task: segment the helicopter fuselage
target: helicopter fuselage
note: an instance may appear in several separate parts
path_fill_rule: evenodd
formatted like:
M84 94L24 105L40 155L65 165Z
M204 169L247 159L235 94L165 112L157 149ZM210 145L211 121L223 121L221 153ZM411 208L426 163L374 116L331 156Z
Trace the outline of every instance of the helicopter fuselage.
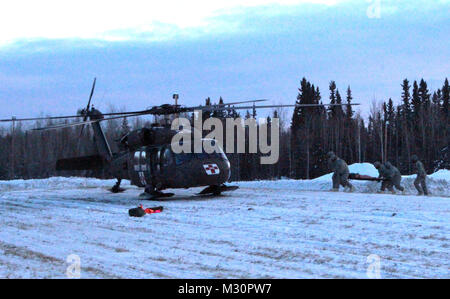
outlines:
M171 142L178 131L170 129L168 121L163 127L154 126L135 130L122 137L118 145L121 151L114 154L101 127L100 122L148 115L161 116L178 115L182 113L200 112L200 116L205 112L223 111L227 110L287 107L303 107L338 106L343 104L331 104L327 105L319 104L271 105L256 106L255 103L267 100L256 100L227 103L220 102L211 106L209 99L205 106L183 107L177 104L173 105L165 104L134 112L103 113L91 106L91 102L95 87L96 79L94 79L87 107L78 111L77 115L49 117L44 118L4 119L0 122L15 122L19 121L83 118L81 122L61 124L40 128L31 129L38 131L50 130L81 126L80 139L83 135L84 126L90 124L94 133L94 141L98 154L81 157L67 158L56 160L56 171L93 170L106 170L117 179L116 185L110 190L115 193L121 192L120 183L122 179L129 179L134 186L145 187L145 193L151 194L155 197L165 195L155 191L170 188L184 188L209 186L199 194L219 194L224 191L236 190L238 186L227 186L223 184L229 180L231 173L230 164L222 149L217 150L210 154L205 152L195 153L174 153ZM245 103L253 103L253 106L233 106ZM194 135L194 145L197 140ZM358 104L344 104L347 105L360 105Z
M231 173L230 164L226 156L221 149L213 153L209 154L205 152L199 153L174 153L170 144L154 146L144 146L134 150L117 154L112 160L110 166L111 173L117 178L130 180L131 184L140 187L146 187L150 186L158 190L162 190L170 188L187 188L205 186L220 186L229 180Z

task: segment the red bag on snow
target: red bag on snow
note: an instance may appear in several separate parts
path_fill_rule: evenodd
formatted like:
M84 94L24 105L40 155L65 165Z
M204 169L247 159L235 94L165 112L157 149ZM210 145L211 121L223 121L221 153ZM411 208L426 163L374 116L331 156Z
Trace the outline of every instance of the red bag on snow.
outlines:
M138 206L140 207L134 208L129 210L129 216L134 217L142 217L146 215L147 214L160 213L163 211L163 207L161 206L144 209L142 205Z
M140 208L144 210L146 214L161 213L163 211L163 207L162 206L150 208L144 209L142 205L140 205Z

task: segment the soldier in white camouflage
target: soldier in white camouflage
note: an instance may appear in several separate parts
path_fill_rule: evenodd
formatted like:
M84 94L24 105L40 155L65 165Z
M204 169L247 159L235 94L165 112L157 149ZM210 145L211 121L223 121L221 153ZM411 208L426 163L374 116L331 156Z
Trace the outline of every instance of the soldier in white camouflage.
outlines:
M426 178L427 176L423 163L419 160L417 155L412 155L411 160L414 166L417 176L414 182L414 186L416 187L419 196L424 195L429 195L428 189L426 183Z
M344 191L348 191L350 192L354 191L354 187L348 180L349 174L349 170L348 166L345 161L337 157L334 152L329 152L327 156L328 156L328 166L333 172L332 180L333 182L333 187L332 191L339 191L339 186L341 185L345 188Z

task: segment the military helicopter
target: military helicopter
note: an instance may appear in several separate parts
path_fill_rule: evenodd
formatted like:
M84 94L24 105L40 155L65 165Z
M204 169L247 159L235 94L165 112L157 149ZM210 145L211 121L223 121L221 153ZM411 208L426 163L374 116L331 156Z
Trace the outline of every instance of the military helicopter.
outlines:
M205 152L197 153L174 153L172 149L172 139L179 131L171 129L168 123L163 126L154 123L150 128L146 127L134 130L118 140L119 146L122 150L118 152L113 152L106 138L100 123L103 121L122 118L148 115L167 116L196 111L216 111L232 109L247 109L293 107L300 105L264 105L256 106L255 102L261 102L267 100L251 100L215 105L186 107L176 104L166 104L139 111L111 113L103 113L91 106L91 102L96 84L96 79L94 79L87 106L83 109L78 111L77 115L18 119L4 119L0 122L13 122L47 119L59 119L80 118L84 121L33 129L37 131L51 130L77 126L81 126L81 135L85 125L90 125L94 133L94 141L98 154L94 155L57 160L56 171L86 170L104 169L118 180L109 191L116 193L124 191L120 186L122 179L129 180L132 185L144 188L145 192L140 195L146 199L155 199L174 196L174 193L162 193L166 189L205 187L198 195L219 195L223 192L235 190L239 187L225 185L231 174L230 163L222 149L218 144L214 144L214 140L202 139L202 142L209 142L215 146L215 151L210 154ZM321 106L333 106L341 104L307 104L302 106L308 107ZM233 106L252 102L252 106Z

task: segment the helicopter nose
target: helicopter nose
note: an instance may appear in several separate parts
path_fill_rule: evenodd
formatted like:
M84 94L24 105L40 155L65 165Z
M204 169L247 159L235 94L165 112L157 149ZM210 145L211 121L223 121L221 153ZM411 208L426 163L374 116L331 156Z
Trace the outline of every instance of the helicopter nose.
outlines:
M204 181L208 182L209 185L220 185L226 182L230 177L230 163L226 160L216 160L212 161L207 161L202 164L202 168L200 170L201 176Z

